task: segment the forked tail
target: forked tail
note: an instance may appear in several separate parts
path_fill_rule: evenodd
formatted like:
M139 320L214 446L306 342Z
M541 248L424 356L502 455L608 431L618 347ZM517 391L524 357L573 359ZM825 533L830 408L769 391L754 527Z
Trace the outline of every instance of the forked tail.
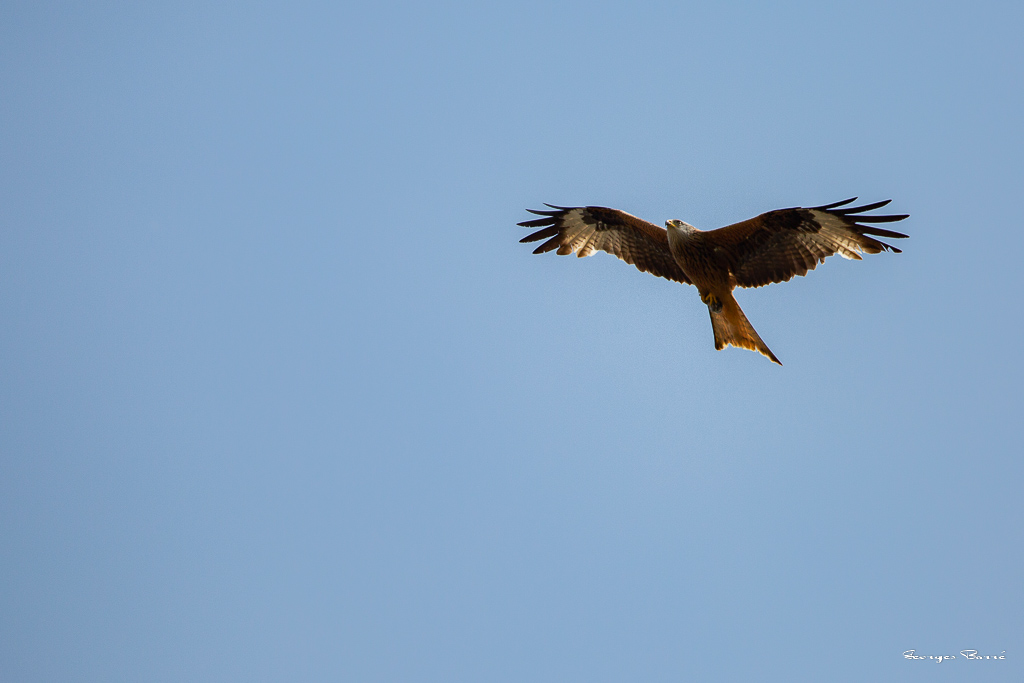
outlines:
M720 350L730 345L759 352L777 364L783 365L761 339L744 314L731 292L727 292L724 296L720 295L714 296L709 308L713 328L716 350Z

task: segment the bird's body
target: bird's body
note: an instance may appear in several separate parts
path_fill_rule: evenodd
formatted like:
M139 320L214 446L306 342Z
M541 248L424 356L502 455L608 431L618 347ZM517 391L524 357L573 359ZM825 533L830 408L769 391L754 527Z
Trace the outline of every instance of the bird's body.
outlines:
M697 287L702 299L706 299L709 294L731 291L736 285L735 280L730 270L728 261L719 245L712 239L708 239L708 234L680 221L669 221L667 225L668 242L673 257L691 282Z
M716 349L731 345L756 351L761 353L776 363L782 364L761 339L746 318L731 292L736 286L735 278L729 267L728 259L721 246L706 233L680 221L668 221L666 225L670 250L674 258L688 278L697 288L701 299L708 307L712 323Z
M741 310L731 291L737 287L758 287L805 274L834 253L858 261L862 252L901 251L872 237L906 238L904 234L864 224L902 221L907 215L863 215L868 212L886 205L889 201L844 209L853 199L818 207L775 210L730 226L705 232L679 220L668 220L664 229L621 211L600 207L551 207L552 211L529 211L543 217L518 224L525 227L543 227L520 241L526 242L548 239L533 253L541 253L555 249L562 255L574 253L581 257L603 249L643 271L682 283L695 285L711 316L717 350L730 345L757 351L782 365L762 341Z

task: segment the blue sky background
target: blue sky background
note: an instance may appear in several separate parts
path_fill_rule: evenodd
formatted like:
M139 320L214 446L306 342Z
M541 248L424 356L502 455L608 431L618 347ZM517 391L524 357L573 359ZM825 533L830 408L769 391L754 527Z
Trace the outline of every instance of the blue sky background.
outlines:
M0 679L15 681L713 681L1017 681L1024 675L1021 349L1024 13L1019 3L323 3L99 3L6 3L0 13ZM827 262L807 278L737 294L749 318L786 367L736 348L716 353L706 310L693 289L651 277L602 253L586 260L531 255L516 224L542 203L611 205L659 223L677 217L709 230L779 207L827 203L855 195L910 214L903 254ZM1006 661L910 662L901 652L1006 654Z

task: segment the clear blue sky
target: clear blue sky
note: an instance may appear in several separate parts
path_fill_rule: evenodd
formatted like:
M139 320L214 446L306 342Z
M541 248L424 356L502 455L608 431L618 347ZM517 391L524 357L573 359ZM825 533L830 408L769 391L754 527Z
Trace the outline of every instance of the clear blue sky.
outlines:
M1024 679L1024 469L1020 444L1022 397L1024 14L1021 3L404 3L6 3L0 15L0 680L11 681L1018 681ZM743 350L714 351L709 318L694 289L651 277L602 253L587 259L532 256L516 224L542 203L612 205L658 223L676 217L708 230L779 207L828 203L855 195L910 214L903 254L828 261L806 278L737 294L748 316L785 367ZM1008 660L919 662L900 654L946 655L970 648Z

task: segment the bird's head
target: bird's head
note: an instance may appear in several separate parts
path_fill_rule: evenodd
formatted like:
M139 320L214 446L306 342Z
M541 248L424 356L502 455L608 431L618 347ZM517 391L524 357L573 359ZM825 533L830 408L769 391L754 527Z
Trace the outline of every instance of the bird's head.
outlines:
M683 234L691 234L696 232L696 228L693 226L683 221L676 219L671 219L666 221L666 228L670 233L675 232Z

